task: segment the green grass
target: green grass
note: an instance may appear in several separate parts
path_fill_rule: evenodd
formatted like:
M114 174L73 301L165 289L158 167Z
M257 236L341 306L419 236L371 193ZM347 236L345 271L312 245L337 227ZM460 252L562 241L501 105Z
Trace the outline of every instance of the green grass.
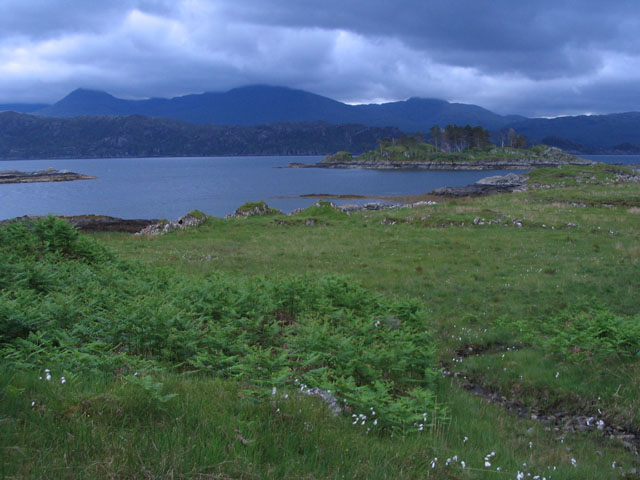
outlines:
M25 243L26 251L4 251L0 291L4 295L0 313L13 340L5 344L4 368L0 373L3 475L24 478L146 477L157 478L515 478L518 470L555 479L618 478L639 463L620 439L611 439L596 431L573 433L514 414L459 387L463 375L531 411L594 414L599 408L606 423L640 430L637 335L640 277L640 187L581 171L599 180L595 186L577 182L515 194L456 200L419 208L345 214L324 203L291 217L279 215L233 219L208 218L202 226L156 238L97 233L98 244L51 228ZM400 401L419 376L407 369L406 348L425 344L429 366L424 385L430 393L427 415L427 428L419 432L417 418L369 431L351 418L383 392L358 391L362 407L334 417L320 399L303 395L287 371L298 373L295 364L277 366L277 352L289 351L325 366L333 360L320 354L335 347L306 348L330 322L334 329L317 346L333 340L358 346L342 365L379 367L397 362L395 397ZM212 341L237 351L248 345L254 351L234 358L234 366L210 368ZM83 325L102 332L101 343L71 343ZM359 326L380 320L388 330L377 344L369 329L357 334ZM256 346L268 340L272 354L255 364ZM340 294L352 299L348 310L328 300ZM394 319L413 311L397 332ZM389 375L372 370L357 379ZM274 306L288 297L288 313ZM491 467L484 467L485 456L494 450ZM38 380L50 367L53 380ZM456 360L471 347L476 355ZM460 376L442 376L439 366ZM375 362L391 351L392 361ZM30 336L31 348L18 350ZM539 174L551 179L558 171Z

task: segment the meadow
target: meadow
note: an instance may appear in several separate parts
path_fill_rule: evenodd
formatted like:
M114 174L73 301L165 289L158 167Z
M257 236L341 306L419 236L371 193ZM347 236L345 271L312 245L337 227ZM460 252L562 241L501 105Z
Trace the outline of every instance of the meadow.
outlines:
M277 214L225 219L209 217L202 226L155 237L117 234L82 235L56 218L0 226L0 368L1 476L8 478L331 478L538 479L639 478L640 421L640 186L628 179L629 169L598 165L533 170L528 191L480 198L464 198L410 208L345 213L324 201L291 216Z

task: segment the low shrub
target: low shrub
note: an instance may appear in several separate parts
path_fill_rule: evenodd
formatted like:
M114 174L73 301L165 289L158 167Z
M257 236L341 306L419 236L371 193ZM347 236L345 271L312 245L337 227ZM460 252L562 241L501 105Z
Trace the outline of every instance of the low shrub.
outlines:
M0 298L0 352L6 364L19 369L55 368L69 376L84 373L125 377L156 370L192 372L236 379L247 384L247 394L261 401L270 396L273 388L321 388L335 397L352 412L362 415L376 411L376 427L403 429L434 421L435 401L432 390L436 375L433 338L425 328L427 322L419 305L413 301L394 301L376 295L345 277L333 276L317 279L302 277L240 280L217 274L203 280L184 279L167 269L153 269L116 259L95 242L56 219L51 218L28 224L13 224L0 228L0 246L5 257L0 265L4 274ZM26 251L24 256L10 251Z

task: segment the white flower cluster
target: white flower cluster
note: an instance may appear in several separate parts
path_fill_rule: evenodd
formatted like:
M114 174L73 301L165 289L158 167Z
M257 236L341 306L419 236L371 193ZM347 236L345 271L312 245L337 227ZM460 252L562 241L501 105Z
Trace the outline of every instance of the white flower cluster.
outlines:
M50 369L46 368L43 372L44 372L44 380L48 381L52 381L52 377ZM65 376L61 376L63 377L60 377L60 382L61 384L65 384L67 380ZM42 375L38 378L43 381L43 379Z
M496 454L495 451L492 451L492 452L486 455L484 459L484 466L488 468L489 467L492 465L490 461Z

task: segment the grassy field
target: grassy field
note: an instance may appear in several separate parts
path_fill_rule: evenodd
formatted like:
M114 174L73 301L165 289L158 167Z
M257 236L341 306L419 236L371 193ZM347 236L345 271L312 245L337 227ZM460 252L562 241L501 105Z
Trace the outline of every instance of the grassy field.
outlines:
M0 318L3 365L0 371L1 475L8 478L325 478L543 479L639 478L640 376L640 185L616 181L615 173L597 166L538 170L531 181L541 186L522 193L453 200L421 207L346 214L323 202L294 216L270 215L233 219L210 218L200 227L156 237L115 234L78 235L55 222L0 230ZM322 399L309 394L314 386L330 391L344 411L336 416Z

